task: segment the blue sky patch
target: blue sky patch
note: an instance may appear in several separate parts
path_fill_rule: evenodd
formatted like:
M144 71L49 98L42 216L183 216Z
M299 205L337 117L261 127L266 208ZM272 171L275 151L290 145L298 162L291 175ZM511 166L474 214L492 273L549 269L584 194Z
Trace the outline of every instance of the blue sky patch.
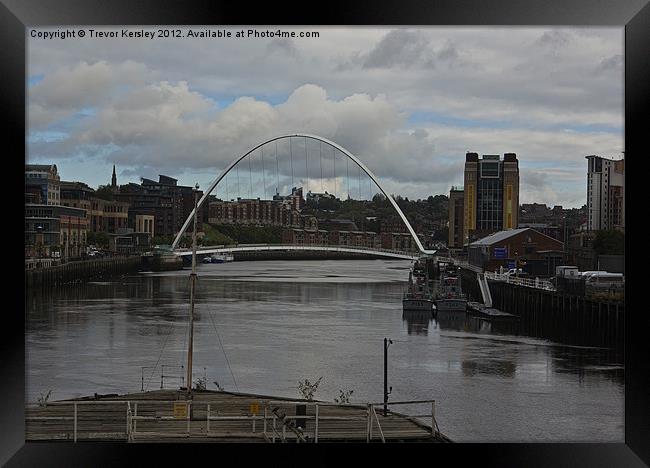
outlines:
M39 74L37 75L33 75L29 77L28 76L27 83L28 87L32 87L44 79L44 74Z
M43 142L48 143L61 141L66 139L69 135L68 133L57 131L53 131L44 131L30 132L28 139L27 138L28 143L32 143Z
M509 121L489 120L469 119L457 117L431 112L418 111L410 113L407 122L412 125L431 123L449 126L466 128L509 129L520 129L550 131L567 131L581 133L612 133L619 134L623 132L623 127L600 124L574 124L566 123L550 124L546 125L542 124L534 124L516 123Z

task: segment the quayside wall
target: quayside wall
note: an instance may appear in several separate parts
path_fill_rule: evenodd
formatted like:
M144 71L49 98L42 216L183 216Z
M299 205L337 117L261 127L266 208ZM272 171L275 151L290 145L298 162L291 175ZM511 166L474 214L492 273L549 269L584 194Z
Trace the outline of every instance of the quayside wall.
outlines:
M122 257L116 257L72 262L48 268L25 270L25 286L28 291L37 288L47 288L69 284L80 283L86 281L95 281L105 279L113 276L136 272L140 270L141 266L141 256L124 256Z
M580 296L516 285L504 282L488 280L494 308L519 316L518 333L526 335L549 339L559 342L575 345L604 347L622 349L624 344L624 330L625 302L620 302L591 299ZM463 291L468 294L470 300L482 302L481 296L475 271L462 270Z

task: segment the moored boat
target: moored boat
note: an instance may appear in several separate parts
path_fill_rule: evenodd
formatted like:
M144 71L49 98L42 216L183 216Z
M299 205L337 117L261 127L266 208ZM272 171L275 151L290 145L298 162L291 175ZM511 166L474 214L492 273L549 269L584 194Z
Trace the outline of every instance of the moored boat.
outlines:
M435 306L429 286L429 280L425 261L416 260L411 271L409 273L409 282L407 291L403 294L403 311L421 311L432 312Z
M232 254L218 253L217 253L203 258L202 263L223 263L230 262L234 261L234 257Z
M467 297L462 293L461 280L457 269L450 267L441 272L440 279L436 293L436 297L435 302L437 311L444 312L466 312L467 308Z

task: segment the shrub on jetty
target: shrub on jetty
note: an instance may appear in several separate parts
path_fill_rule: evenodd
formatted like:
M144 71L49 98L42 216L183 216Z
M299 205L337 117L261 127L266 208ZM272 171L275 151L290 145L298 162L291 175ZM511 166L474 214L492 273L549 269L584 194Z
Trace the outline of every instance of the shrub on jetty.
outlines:
M207 379L204 377L202 377L195 380L194 385L194 389L199 391L206 390L207 386Z
M354 390L350 390L342 391L344 390L339 390L339 397L334 399L334 402L341 404L349 404L350 402L350 396L352 395L353 391Z
M298 382L298 388L304 399L309 400L309 401L313 400L313 396L319 385L322 379L322 375L312 384L307 378L303 381Z
M47 393L45 396L42 392L40 395L37 399L37 403L40 407L44 407L47 406L47 403L52 392L51 388Z

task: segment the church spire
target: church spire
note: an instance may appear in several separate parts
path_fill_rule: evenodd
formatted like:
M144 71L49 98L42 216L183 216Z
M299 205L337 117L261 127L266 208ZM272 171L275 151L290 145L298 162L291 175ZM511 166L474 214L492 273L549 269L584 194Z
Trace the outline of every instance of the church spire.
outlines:
M113 170L111 182L111 186L112 188L116 188L117 186L117 182L115 168L115 163L113 166Z

